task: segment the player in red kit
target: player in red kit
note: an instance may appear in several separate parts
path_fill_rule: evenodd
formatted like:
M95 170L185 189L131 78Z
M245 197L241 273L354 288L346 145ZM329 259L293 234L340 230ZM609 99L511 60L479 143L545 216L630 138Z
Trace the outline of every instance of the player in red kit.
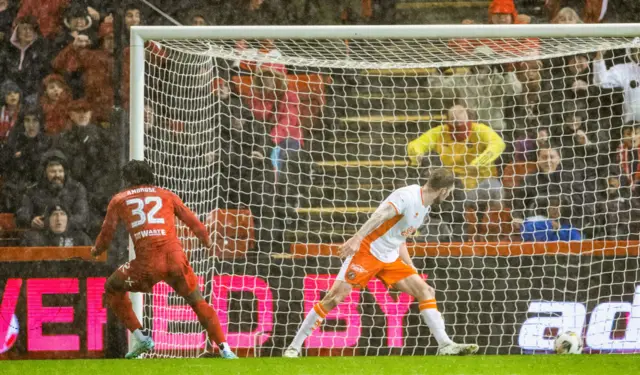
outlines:
M176 234L175 216L186 224L206 247L212 247L212 242L205 227L174 193L154 185L155 179L151 167L144 161L133 160L128 162L122 169L122 175L128 188L118 194L110 201L102 229L91 252L96 257L108 249L120 219L124 222L134 244L136 258L120 266L109 278L105 286L106 298L107 303L136 339L134 347L125 357L129 359L135 358L153 349L154 343L147 329L143 329L133 310L126 292L151 292L153 286L160 281L164 281L186 300L197 315L199 321L206 330L211 341L215 342L220 349L222 357L228 359L237 359L225 340L224 334L215 311L204 299L198 287L197 279L182 248L181 243Z

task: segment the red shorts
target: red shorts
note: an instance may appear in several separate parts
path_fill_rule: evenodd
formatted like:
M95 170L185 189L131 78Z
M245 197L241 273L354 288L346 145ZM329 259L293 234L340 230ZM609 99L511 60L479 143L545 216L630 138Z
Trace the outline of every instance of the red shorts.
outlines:
M164 281L176 291L180 296L185 297L192 293L197 287L198 283L197 278L184 252L181 249L168 252L162 252L156 253L154 258L140 259L137 258L120 266L113 275L123 281L126 290L133 292L142 292L147 293L151 292L154 285L160 281Z
M399 258L395 261L390 263L384 263L373 256L368 249L361 249L351 257L346 259L338 275L337 279L348 283L355 287L365 288L370 279L374 277L379 279L389 287L400 281L412 275L417 274L415 269L405 263Z

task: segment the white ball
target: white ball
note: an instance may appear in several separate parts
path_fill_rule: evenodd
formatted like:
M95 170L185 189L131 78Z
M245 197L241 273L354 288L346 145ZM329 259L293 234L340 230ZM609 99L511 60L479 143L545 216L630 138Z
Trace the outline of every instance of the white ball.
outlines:
M568 331L559 335L555 338L554 345L554 349L557 354L581 354L583 349L583 342L582 337L574 332Z

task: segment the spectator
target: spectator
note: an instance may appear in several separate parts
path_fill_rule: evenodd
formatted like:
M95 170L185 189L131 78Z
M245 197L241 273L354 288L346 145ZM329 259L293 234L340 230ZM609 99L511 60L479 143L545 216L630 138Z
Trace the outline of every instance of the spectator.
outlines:
M274 146L271 155L272 165L276 171L281 170L289 158L293 156L303 145L304 140L299 118L299 100L296 92L288 88L285 75L280 72L269 69L261 69L255 76L253 84L252 96L249 105L254 119L265 124L267 128L271 129L269 133Z
M71 93L69 88L62 77L56 74L50 74L43 81L44 94L41 96L40 103L44 113L45 127L45 132L49 135L57 135L69 128L68 107L71 100Z
M70 0L49 0L45 1L39 0L22 0L17 16L18 19L29 16L33 18L36 24L41 31L43 36L48 39L53 40L60 30L64 10L70 2Z
M27 187L38 182L39 174L39 169L41 158L51 145L51 139L43 132L42 115L37 108L29 108L21 115L22 119L16 126L2 155L2 173L3 177L2 192L2 212L15 212L23 194Z
M91 246L92 242L88 236L83 232L78 230L74 230L69 227L69 221L70 211L63 205L59 203L55 203L46 208L43 220L45 224L45 230L41 231L37 230L27 232L20 246L35 247L63 247L86 246Z
M640 180L640 150L636 141L637 133L633 126L625 126L622 130L622 139L617 149L617 159L622 175L623 186L631 187L632 191L633 191Z
M619 0L584 0L584 21L590 23L608 22L631 23L638 21L637 15L640 14L640 5L637 1Z
M17 0L0 0L0 45L4 44L10 37L12 28L12 24L14 20L17 13L17 9L16 6L18 2Z
M63 29L58 35L55 40L53 50L56 53L72 43L76 42L79 37L83 35L83 40L87 41L89 47L91 43L97 40L97 36L95 30L93 20L89 13L87 8L79 4L73 4L65 10L64 21L64 25Z
M507 129L508 125L506 121L503 109L508 99L522 92L522 86L513 72L502 72L500 68L495 68L488 65L480 65L469 68L466 73L461 75L457 74L445 78L435 77L429 80L442 79L443 83L432 82L437 85L432 87L453 86L457 100L462 101L467 108L474 111L479 122L488 124L494 131L502 131Z
M561 208L560 199L555 197L547 199L545 198L540 199L541 203L536 205L535 215L526 218L522 226L522 240L528 242L576 241L580 241L582 237L580 233L577 229L572 227L561 213Z
M631 198L629 186L623 187L618 176L610 176L607 180L607 185L605 190L599 194L596 206L596 238L602 238L612 240L637 240L640 232L640 206L637 198Z
M526 15L519 15L513 0L493 0L489 7L489 24L526 24L530 23L530 17Z
M9 45L0 54L0 72L7 78L15 81L22 90L25 97L36 94L37 92L38 83L46 74L49 61L48 51L46 42L40 36L36 19L32 15L17 19L17 24L11 37Z
M516 135L507 134L506 138L510 140L515 139L519 133L527 129L534 129L540 127L549 127L552 123L552 106L551 89L548 77L546 77L546 70L543 69L544 65L542 61L538 60L531 60L515 64L516 75L522 87L522 92L515 97L515 106L512 108L513 114L509 116L514 124L513 128L515 131Z
M408 155L418 166L427 158L429 153L435 152L443 165L452 168L456 176L462 183L463 188L468 196L467 200L481 200L486 202L493 199L501 199L501 186L493 163L505 149L505 144L498 134L486 125L470 121L466 108L456 104L448 112L447 124L433 128L408 144Z
M572 8L566 7L560 10L551 21L552 24L579 24L583 23L578 14Z
M265 164L266 160L259 145L264 144L264 134L255 133L248 128L252 125L251 114L242 103L241 97L231 90L223 79L216 79L212 94L220 104L220 112L216 114L216 123L220 128L210 129L219 133L222 143L229 147L218 148L218 152L205 150L201 152L212 167L221 168L223 177L218 183L221 191L218 202L212 202L212 206L207 208L207 212L216 207L236 208L239 204L255 209L250 205L255 205L256 199L263 200L258 196L263 192L260 186L265 179L264 174L268 169ZM212 147L210 143L204 147ZM254 213L259 217L259 212Z
M209 22L205 12L199 10L195 10L190 12L184 23L185 25L194 26L204 26L212 24Z
M70 211L69 229L83 230L88 220L88 208L86 191L84 186L66 174L66 167L67 159L61 151L53 149L44 154L41 165L43 172L38 183L30 187L26 191L16 215L17 224L21 227L41 230L45 228L44 216L48 207L58 202L64 206L69 207Z
M529 212L537 212L536 199L542 197L569 197L570 216L573 220L573 225L578 228L584 229L591 225L594 212L594 198L590 193L595 191L595 186L590 186L590 181L586 181L584 170L573 170L569 168L562 169L563 164L558 151L552 148L538 150L536 171L526 175L521 186L513 187L513 217L523 219L533 215Z
M114 93L112 79L114 64L114 40L112 23L103 23L99 28L100 49L89 49L87 44L79 37L73 43L62 50L52 63L55 70L68 75L75 73L82 73L83 90L85 97L93 111L96 122L109 122L112 108Z
M7 140L17 121L20 113L21 105L21 98L22 94L20 89L15 82L8 80L0 84L0 98L1 102L0 111L0 145L4 144Z
M63 151L69 163L69 168L68 172L70 176L85 186L91 200L94 194L99 194L101 189L100 183L104 175L109 171L113 163L105 163L109 159L109 151L107 141L102 129L92 123L92 109L86 100L80 99L72 102L69 106L69 115L72 125L70 129L62 133L57 142L57 148Z
M627 53L628 63L616 65L608 70L602 56L602 52L598 52L593 62L594 78L594 83L599 86L605 88L622 88L624 91L624 123L640 122L640 38L635 38L634 43L638 45L638 48L627 48Z
M550 135L548 130L544 127L540 127L535 130L529 130L520 137L517 137L514 143L515 156L514 161L518 163L532 162L536 160L537 152L539 149L548 148L550 147Z
M502 201L502 185L497 176L497 171L493 162L501 155L505 148L505 143L496 132L486 125L470 121L466 108L456 104L448 112L447 124L433 128L415 140L409 143L407 147L408 156L416 165L430 164L443 165L452 169L457 179L456 188L453 194L453 206L445 203L443 207L443 219L452 223L452 229L455 235L462 236L466 234L464 212L473 211L484 211L490 201Z
M128 41L130 31L131 26L138 26L142 24L142 17L140 8L134 3L130 2L125 6L124 15L124 22L126 29L125 35Z
M596 169L600 166L608 165L608 148L609 134L607 129L600 125L599 121L587 121L589 115L579 106L572 101L564 103L565 112L563 115L563 126L559 127L555 130L557 142L556 147L562 147L562 157L568 162L567 167L579 170L585 170L587 177L596 177Z

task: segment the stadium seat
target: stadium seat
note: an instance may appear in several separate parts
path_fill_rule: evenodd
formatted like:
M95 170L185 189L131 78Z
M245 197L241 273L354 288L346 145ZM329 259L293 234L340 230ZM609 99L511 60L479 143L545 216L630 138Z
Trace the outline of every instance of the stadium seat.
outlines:
M254 219L250 210L234 209L217 209L212 211L207 221L208 226L212 234L212 237L215 243L215 255L222 258L232 258L245 256L247 251L253 248L255 244L255 234Z
M17 228L14 215L10 213L0 213L0 231L2 232L9 231L13 231Z
M11 246L16 246L19 244L22 231L18 229L15 220L15 216L10 213L0 213L0 247Z
M325 84L331 83L331 78L320 74L299 74L301 75L288 74L287 79L289 89L297 92L300 102L300 113L301 125L306 128L311 129L320 124L320 112L326 102L325 95ZM239 94L242 98L248 98L252 96L251 92L253 76L249 75L243 75L241 76L234 76L232 79L234 91Z
M512 188L521 184L523 180L526 175L536 170L536 164L533 162L520 162L507 165L504 169L502 179L503 187L508 189Z

